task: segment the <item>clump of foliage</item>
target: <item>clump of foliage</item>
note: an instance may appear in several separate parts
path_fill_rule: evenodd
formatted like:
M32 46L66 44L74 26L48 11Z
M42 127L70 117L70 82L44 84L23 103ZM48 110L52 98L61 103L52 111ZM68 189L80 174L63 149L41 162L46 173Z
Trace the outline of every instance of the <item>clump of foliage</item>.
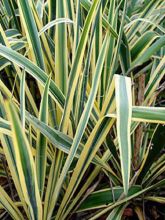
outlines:
M112 220L130 218L142 220L147 217L155 219L163 215L160 204L165 204L165 156L164 152L165 142L165 108L164 104L165 48L165 31L164 26L165 2L160 0L27 0L0 0L0 7L0 158L0 219L24 219L45 220L54 219L58 220L73 219L107 219Z

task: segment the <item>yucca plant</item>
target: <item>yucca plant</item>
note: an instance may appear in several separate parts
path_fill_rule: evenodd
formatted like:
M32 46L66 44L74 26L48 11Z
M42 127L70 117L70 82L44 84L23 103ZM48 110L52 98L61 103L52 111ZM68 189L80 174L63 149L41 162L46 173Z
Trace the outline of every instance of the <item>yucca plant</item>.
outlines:
M156 204L165 204L165 157L164 153L165 141L165 108L164 104L165 48L165 31L164 26L165 2L160 0L37 0L1 0L0 5L0 127L0 219L25 219L46 220L53 219L57 220L74 219L104 219L113 220L129 218L142 220L147 218L151 219L155 213L159 218L164 213L159 213L161 206Z

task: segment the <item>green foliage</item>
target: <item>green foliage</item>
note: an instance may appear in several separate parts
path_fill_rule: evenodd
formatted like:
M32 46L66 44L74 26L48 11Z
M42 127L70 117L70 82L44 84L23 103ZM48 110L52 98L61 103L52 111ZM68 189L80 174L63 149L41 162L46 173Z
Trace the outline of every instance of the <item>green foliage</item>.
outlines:
M150 202L165 204L165 198L163 192L165 185L165 157L164 153L165 121L164 89L165 69L165 31L164 22L165 2L161 0L101 0L63 0L1 0L0 5L0 157L0 219L22 219L45 220L54 219L58 220L73 219L100 219L104 216L108 220L122 219L126 208L131 207L140 220L145 218L145 212L143 204Z

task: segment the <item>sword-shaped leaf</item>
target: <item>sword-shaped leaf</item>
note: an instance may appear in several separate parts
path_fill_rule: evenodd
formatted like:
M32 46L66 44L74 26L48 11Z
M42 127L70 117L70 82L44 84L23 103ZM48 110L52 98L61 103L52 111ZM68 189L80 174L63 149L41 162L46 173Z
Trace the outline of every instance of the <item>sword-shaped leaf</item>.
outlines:
M41 197L43 193L45 179L46 165L46 159L47 143L47 139L39 130L37 140L36 157L36 168L38 184L40 192ZM47 79L47 80L44 91L42 97L41 103L40 105L39 120L47 124L48 122L48 95L51 76Z
M22 128L21 123L14 106L13 103L5 98L5 102L7 111L8 113L8 117L11 123L12 134L12 138L14 147L14 155L18 172L19 180L20 178L20 183L22 190L24 198L27 204L30 211L31 219L37 220L38 219L42 219L42 208L41 199L40 199L38 186L37 179L34 162L32 152L30 147L26 136L23 129Z
M130 78L118 75L115 75L115 84L116 102L117 122L117 134L119 146L121 165L122 177L123 181L123 185L125 194L129 193L128 192L129 186L130 173L131 163L131 142L130 138L131 130L130 131L131 126L132 106L131 85L131 80Z

